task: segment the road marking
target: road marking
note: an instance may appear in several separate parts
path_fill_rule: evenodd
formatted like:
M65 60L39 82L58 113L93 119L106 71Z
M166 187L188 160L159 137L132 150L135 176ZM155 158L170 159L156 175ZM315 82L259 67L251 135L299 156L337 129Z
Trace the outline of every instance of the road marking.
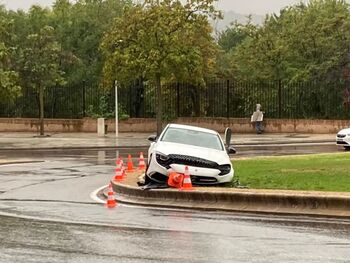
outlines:
M122 204L118 203L118 207L120 204L120 206L132 208L137 209L152 209L156 210L175 211L188 211L188 209L174 208L159 207L155 207L151 205L146 205L128 204ZM108 185L105 185L91 192L90 197L93 200L98 203L105 204L108 202L104 200L98 197L98 192L102 191L103 189L108 187Z
M105 204L108 202L104 200L103 200L97 196L98 192L102 191L104 188L108 187L108 185L104 185L106 186L103 186L97 189L90 193L90 198L98 203Z
M16 166L21 165L30 164L34 163L33 164L46 162L47 161L39 160L32 160L28 161L11 161L0 163L0 165L1 167L6 166Z

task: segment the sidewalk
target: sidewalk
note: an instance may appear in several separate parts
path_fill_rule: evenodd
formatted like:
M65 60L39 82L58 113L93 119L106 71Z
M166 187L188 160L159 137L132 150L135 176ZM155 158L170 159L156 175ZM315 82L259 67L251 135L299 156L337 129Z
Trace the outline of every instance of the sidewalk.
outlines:
M136 147L148 147L150 143L146 140L150 133L120 133L117 139L114 134L109 134L104 137L99 137L94 133L50 133L50 137L38 138L36 133L16 133L0 133L0 150L23 149L41 149L76 148L93 148ZM265 145L288 144L295 144L310 143L314 144L331 143L335 143L335 134L259 134L233 134L231 142L234 145Z

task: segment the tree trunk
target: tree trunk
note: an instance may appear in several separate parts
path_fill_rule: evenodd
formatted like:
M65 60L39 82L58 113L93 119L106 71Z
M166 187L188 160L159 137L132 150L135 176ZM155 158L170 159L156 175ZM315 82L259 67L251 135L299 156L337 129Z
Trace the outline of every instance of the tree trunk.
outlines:
M163 105L162 89L161 84L161 78L160 74L157 74L156 77L156 84L157 94L158 104L156 117L157 125L157 137L159 137L162 131L162 123Z
M43 136L44 134L44 91L43 87L40 87L39 90L39 112L40 118L39 116L40 128L40 135Z

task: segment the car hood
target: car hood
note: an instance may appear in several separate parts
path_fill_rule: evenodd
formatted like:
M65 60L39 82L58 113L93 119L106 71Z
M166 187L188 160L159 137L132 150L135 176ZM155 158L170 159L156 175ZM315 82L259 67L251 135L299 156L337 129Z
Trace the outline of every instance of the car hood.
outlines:
M231 163L229 157L225 151L221 151L213 149L206 148L182 144L166 142L158 142L156 148L154 149L157 153L158 152L162 153L166 155L172 154L176 154L196 157L208 160L215 162L220 165L223 164L227 164Z
M346 128L348 129L343 129L338 132L338 134L342 134L345 135L350 134L350 128Z

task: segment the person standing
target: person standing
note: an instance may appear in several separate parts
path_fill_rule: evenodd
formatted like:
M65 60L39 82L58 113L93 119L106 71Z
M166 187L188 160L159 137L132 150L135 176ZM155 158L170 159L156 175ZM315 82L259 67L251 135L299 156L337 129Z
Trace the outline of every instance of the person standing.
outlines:
M261 110L261 104L256 104L256 110L251 117L251 122L254 123L255 123L255 127L256 131L257 134L261 134L263 131L263 112Z

